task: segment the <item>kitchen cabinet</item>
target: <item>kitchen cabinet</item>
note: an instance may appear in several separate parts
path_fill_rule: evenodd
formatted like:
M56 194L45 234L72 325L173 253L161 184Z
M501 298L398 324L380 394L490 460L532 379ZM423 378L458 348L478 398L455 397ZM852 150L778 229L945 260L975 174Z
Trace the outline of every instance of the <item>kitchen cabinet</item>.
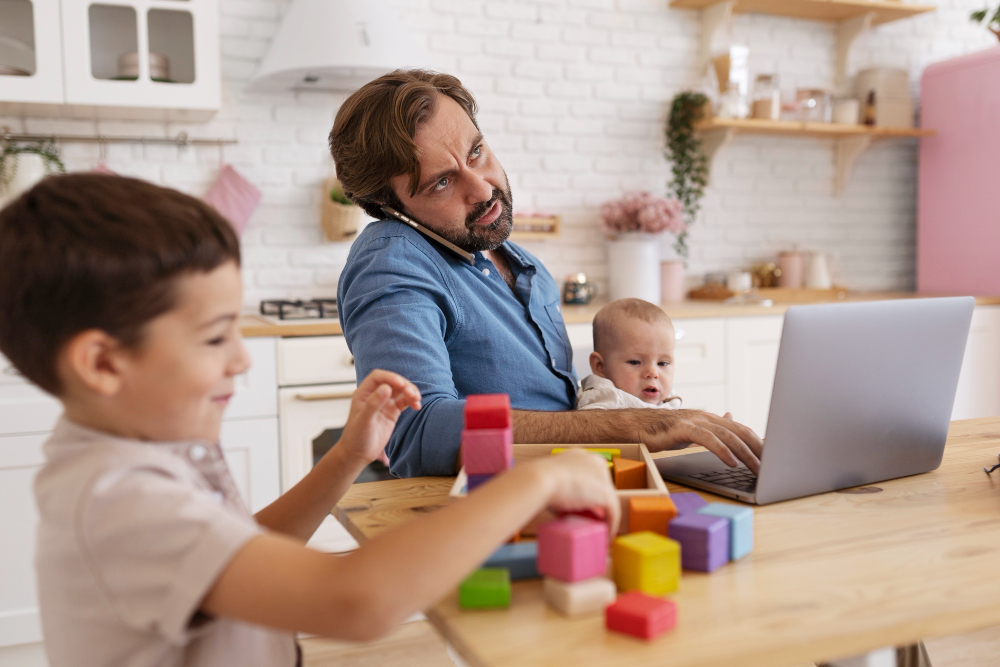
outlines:
M1000 415L1000 306L982 306L976 308L973 315L969 337L966 348L952 415L952 419L966 419Z
M781 316L727 318L726 326L727 370L726 395L726 410L732 412L736 420L750 427L761 437L765 436L772 387L775 374L783 320Z
M0 35L29 46L38 65L32 76L0 76L0 113L17 114L180 120L207 120L221 107L221 88L217 0L103 0L99 2L76 0L11 0L0 4L0 26ZM120 61L133 53L132 70L127 72ZM5 18L11 12L17 16L16 25ZM61 34L59 25L72 27ZM22 7L30 4L30 13Z

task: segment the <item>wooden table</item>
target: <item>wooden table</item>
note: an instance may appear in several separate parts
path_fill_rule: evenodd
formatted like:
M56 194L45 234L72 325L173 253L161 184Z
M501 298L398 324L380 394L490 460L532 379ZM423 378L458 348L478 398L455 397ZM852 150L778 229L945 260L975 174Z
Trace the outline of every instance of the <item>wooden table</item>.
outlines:
M569 620L545 607L539 580L514 583L512 607L507 610L460 612L455 594L448 595L426 615L471 665L635 665L779 667L860 654L883 646L908 644L927 637L948 635L1000 624L1000 471L986 476L982 468L996 463L1000 447L1000 417L952 423L942 466L932 473L757 508L754 553L709 575L685 572L680 592L673 597L679 608L678 628L650 644L603 630L602 616ZM337 517L359 541L445 505L451 478L420 478L355 485L336 508Z

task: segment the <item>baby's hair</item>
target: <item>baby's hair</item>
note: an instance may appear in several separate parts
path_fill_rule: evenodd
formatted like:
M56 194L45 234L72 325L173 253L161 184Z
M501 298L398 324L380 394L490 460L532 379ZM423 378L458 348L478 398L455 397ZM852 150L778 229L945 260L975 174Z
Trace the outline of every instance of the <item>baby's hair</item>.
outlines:
M90 329L101 329L129 348L141 344L146 323L175 307L175 282L184 274L211 271L228 261L240 264L240 243L231 225L207 204L187 195L140 180L102 174L72 174L47 178L19 197L0 212L0 349L25 377L55 396L63 391L56 367L59 350L76 335Z
M601 308L595 316L593 322L593 343L595 351L601 352L603 346L614 340L614 329L625 319L638 319L653 324L660 322L672 324L666 313L659 307L649 302L634 298L627 298L614 301Z

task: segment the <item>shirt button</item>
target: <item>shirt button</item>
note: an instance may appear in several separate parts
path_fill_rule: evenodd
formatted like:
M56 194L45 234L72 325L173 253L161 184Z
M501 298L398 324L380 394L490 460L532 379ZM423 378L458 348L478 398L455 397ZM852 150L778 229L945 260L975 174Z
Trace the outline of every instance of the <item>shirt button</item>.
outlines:
M556 368L556 361L554 357L550 359L550 360L552 368Z
M488 277L490 275L490 271L488 268L484 268L482 271L483 275Z
M204 446L200 444L196 444L191 447L188 452L189 458L195 462L203 460L207 454L207 450Z

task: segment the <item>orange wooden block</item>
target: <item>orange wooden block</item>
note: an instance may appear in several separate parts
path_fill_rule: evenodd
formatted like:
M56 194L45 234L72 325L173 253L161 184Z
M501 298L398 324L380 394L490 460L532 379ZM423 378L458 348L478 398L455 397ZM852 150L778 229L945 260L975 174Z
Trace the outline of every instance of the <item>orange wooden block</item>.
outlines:
M645 462L621 458L613 458L614 474L614 480L616 489L644 489L647 487L646 480L646 466Z
M677 509L670 497L659 496L655 497L636 497L630 498L628 503L629 519L629 533L644 531L651 531L667 537L668 523L677 516Z

